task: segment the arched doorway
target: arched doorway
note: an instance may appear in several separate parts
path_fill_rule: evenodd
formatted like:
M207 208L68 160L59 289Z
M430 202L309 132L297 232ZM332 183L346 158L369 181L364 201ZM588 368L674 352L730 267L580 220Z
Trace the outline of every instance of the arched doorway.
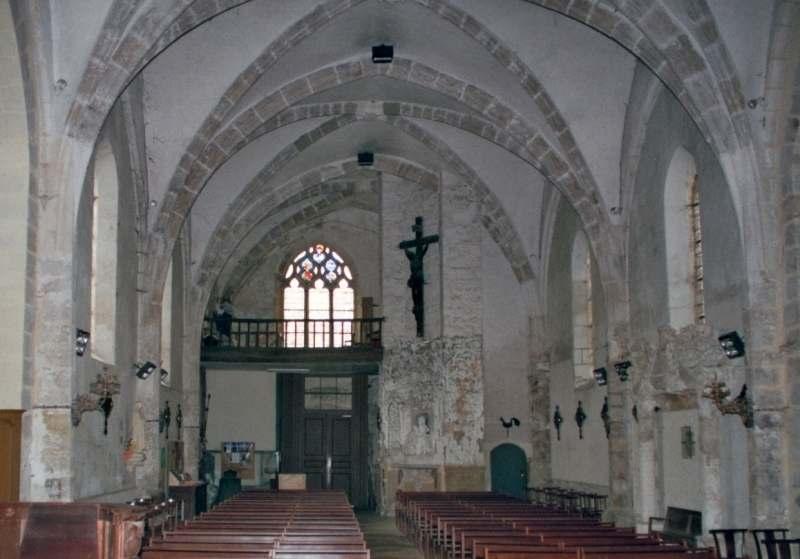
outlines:
M491 487L492 491L511 496L519 499L526 500L527 496L528 475L527 460L525 453L519 446L508 443L504 443L494 448L490 454L491 476Z

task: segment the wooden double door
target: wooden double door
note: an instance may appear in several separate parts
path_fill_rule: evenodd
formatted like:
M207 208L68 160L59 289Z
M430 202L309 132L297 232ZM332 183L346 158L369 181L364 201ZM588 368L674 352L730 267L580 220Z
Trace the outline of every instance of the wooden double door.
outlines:
M281 471L306 474L308 489L336 489L345 491L355 508L366 508L368 500L367 487L367 381L366 375L338 376L314 376L294 374L282 374L278 380L280 405L279 428L282 462Z

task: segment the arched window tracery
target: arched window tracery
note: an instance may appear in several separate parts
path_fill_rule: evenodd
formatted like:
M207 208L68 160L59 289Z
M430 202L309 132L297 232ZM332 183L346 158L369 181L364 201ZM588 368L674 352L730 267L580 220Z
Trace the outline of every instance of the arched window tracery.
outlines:
M705 323L703 246L702 235L699 179L694 158L687 150L681 147L677 149L670 163L666 176L664 194L664 213L669 324L676 329L695 323Z
M285 346L291 348L309 347L314 348L352 346L352 321L354 317L354 295L352 270L339 253L323 243L317 243L298 253L284 269L283 308Z

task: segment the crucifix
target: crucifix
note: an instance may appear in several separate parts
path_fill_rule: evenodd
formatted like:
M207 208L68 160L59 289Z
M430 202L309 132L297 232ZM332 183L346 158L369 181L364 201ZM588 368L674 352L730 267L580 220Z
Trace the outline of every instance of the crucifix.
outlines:
M439 242L439 235L423 236L423 217L417 216L411 230L416 234L414 239L401 242L398 248L403 249L410 263L410 275L406 285L412 289L413 313L416 320L418 337L424 337L424 287L425 281L423 269L423 259L431 243Z

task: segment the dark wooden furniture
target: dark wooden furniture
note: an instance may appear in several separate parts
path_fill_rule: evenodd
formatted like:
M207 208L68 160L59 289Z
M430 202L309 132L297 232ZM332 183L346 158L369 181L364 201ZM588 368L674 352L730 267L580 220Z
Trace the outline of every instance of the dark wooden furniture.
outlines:
M745 559L745 542L748 529L713 529L709 531L713 537L717 556L721 559Z
M396 521L399 529L413 541L425 557L445 557L455 559L507 559L544 558L645 559L712 559L712 549L690 550L684 545L664 542L654 537L636 534L632 528L619 528L591 517L536 503L525 503L507 496L488 492L408 492L398 491L396 499Z
M762 540L767 556L773 556L779 559L800 559L800 539L776 538L772 539L766 539Z
M370 555L352 509L342 491L302 491L280 492L251 490L242 492L191 521L166 531L152 540L142 553L142 559L214 558L311 559L318 557L325 559L369 559Z
M17 501L19 497L20 473L21 425L23 410L0 410L0 501Z
M788 539L789 530L780 528L778 529L754 529L750 530L754 540L757 554L757 559L778 559L777 551L774 545L765 544L765 542L770 542L776 539Z
M184 505L178 509L182 511L182 520L190 520L202 513L206 512L207 506L206 483L197 481L185 481L178 485L170 485L169 490L169 496Z
M130 559L137 557L142 541L148 510L138 507L90 503L17 503L0 503L0 557L8 559Z
M701 512L677 507L668 507L667 512L665 517L651 517L648 522L650 535L657 537L667 542L671 542L684 544L690 547L696 547L697 539L702 533L702 516ZM655 522L663 522L663 527L660 531L654 529Z

